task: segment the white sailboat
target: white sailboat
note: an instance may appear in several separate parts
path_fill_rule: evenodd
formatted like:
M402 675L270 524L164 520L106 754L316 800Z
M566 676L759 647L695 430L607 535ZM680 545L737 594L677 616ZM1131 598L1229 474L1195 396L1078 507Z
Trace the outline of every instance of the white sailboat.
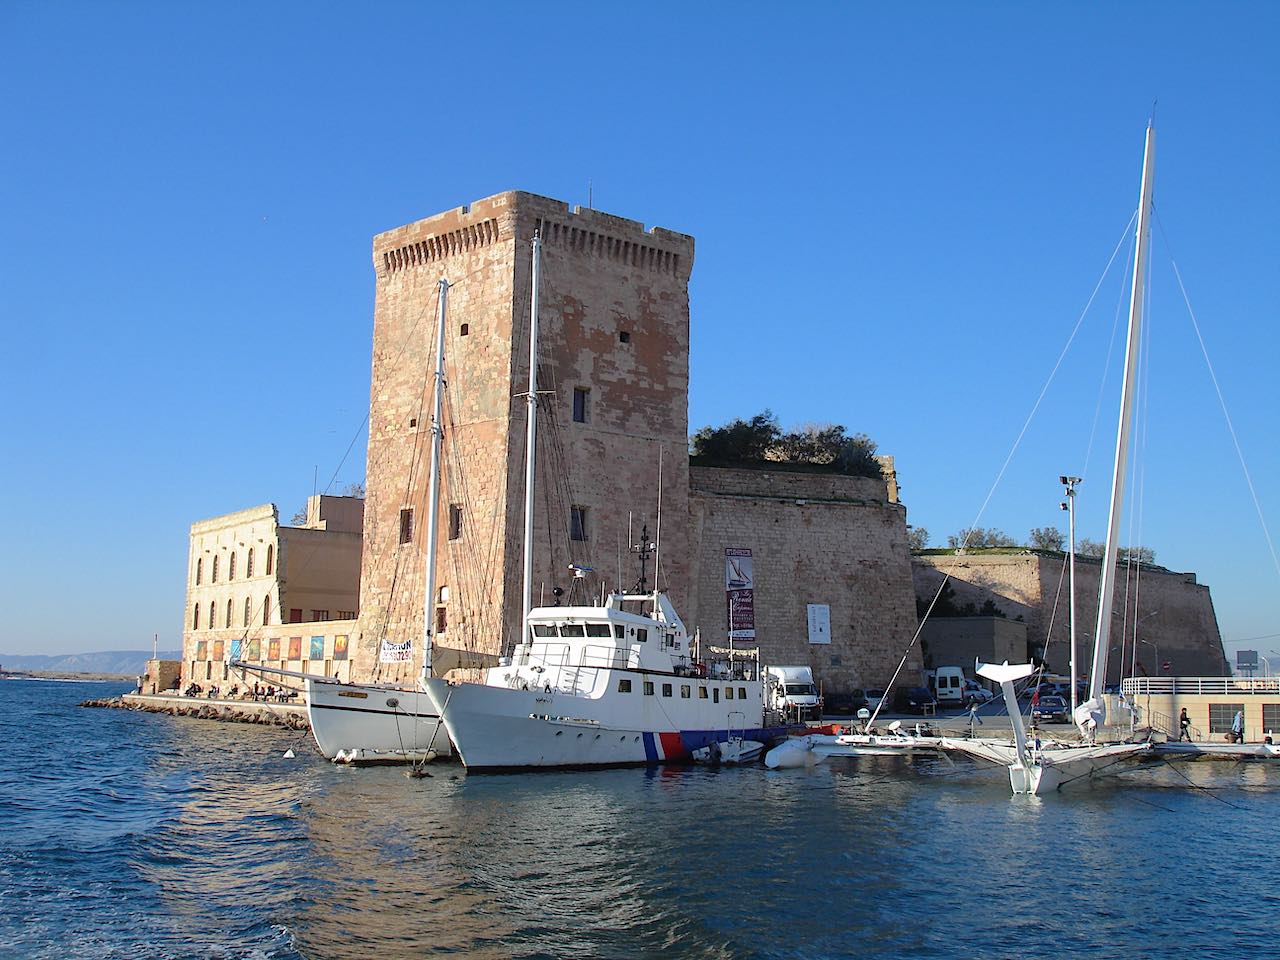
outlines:
M643 574L638 592L612 594L600 606L532 607L533 496L536 446L540 238L534 235L533 248L525 486L522 633L509 661L487 670L482 683L453 683L424 675L424 687L468 770L614 766L690 759L694 751L733 741L735 755L750 753L747 742L769 742L784 731L765 729L764 681L757 652L731 651L726 659L701 661L690 647L690 637L668 598L658 590L646 592Z
M452 754L448 734L421 683L432 675L434 626L431 599L435 594L439 488L441 471L442 403L448 281L442 278L438 284L437 330L431 427L431 441L422 643L423 651L421 681L414 687L379 684L345 683L319 676L305 675L307 706L312 733L322 754L333 761L360 763L417 763Z
M1077 707L1073 715L1082 739L1081 745L1029 745L1013 683L1034 673L1032 664L984 664L977 671L980 676L1000 683L1013 726L1014 742L942 738L940 748L1007 765L1014 794L1038 794L1054 790L1069 780L1097 775L1151 749L1150 742L1105 744L1094 743L1096 731L1105 721L1106 709L1103 697L1110 637L1110 620L1116 580L1116 563L1135 398L1154 181L1155 132L1153 123L1149 123L1146 133L1140 203L1138 211L1127 342L1106 547L1103 559L1095 640L1088 700Z

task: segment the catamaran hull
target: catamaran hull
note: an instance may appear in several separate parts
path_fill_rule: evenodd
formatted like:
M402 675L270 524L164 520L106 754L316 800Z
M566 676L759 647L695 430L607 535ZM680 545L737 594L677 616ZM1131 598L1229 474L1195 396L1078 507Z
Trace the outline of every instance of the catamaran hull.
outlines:
M441 716L458 753L469 771L486 772L529 769L619 767L690 761L695 750L736 737L768 743L785 734L785 728L728 728L729 715L722 711L719 716L725 727L711 727L712 714L707 710L704 724L694 723L684 730L652 724L629 724L606 718L611 709L597 700L476 684L450 684L435 678L426 683L427 692Z
M331 761L355 763L415 763L453 755L447 732L428 696L420 690L373 685L344 684L307 679L306 684L308 714L314 739L322 754Z

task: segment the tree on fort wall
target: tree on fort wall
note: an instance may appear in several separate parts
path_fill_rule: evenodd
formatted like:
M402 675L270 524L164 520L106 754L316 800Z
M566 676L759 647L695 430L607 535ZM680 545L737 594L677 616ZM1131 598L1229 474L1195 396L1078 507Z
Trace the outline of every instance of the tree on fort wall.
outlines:
M909 549L913 551L919 551L927 549L930 537L928 529L923 527L908 526L907 531L907 538Z
M843 425L807 423L792 431L782 431L773 412L767 409L748 420L736 419L720 427L704 426L691 437L690 452L692 456L719 465L775 463L800 464L824 467L845 475L883 479L883 471L876 457L877 444L865 434L849 434Z
M964 528L948 537L948 546L952 548L975 548L1014 547L1019 545L1014 539L997 528L976 527Z
M1064 534L1055 527L1038 527L1030 529L1029 538L1029 545L1034 548L1061 552L1065 548L1066 538Z

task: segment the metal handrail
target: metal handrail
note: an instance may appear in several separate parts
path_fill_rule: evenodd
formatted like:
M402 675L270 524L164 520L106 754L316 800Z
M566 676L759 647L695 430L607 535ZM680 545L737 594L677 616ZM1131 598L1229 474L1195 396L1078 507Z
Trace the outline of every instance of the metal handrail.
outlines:
M1121 689L1126 697L1155 695L1212 696L1261 695L1280 696L1280 678L1273 677L1255 678L1223 677L1138 677L1123 679Z

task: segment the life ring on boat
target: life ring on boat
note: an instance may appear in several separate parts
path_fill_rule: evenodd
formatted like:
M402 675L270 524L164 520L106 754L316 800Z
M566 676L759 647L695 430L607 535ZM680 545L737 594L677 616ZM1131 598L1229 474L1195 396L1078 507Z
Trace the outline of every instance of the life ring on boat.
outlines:
M707 668L705 663L696 663L693 668L695 675L700 678L705 678L707 675Z

